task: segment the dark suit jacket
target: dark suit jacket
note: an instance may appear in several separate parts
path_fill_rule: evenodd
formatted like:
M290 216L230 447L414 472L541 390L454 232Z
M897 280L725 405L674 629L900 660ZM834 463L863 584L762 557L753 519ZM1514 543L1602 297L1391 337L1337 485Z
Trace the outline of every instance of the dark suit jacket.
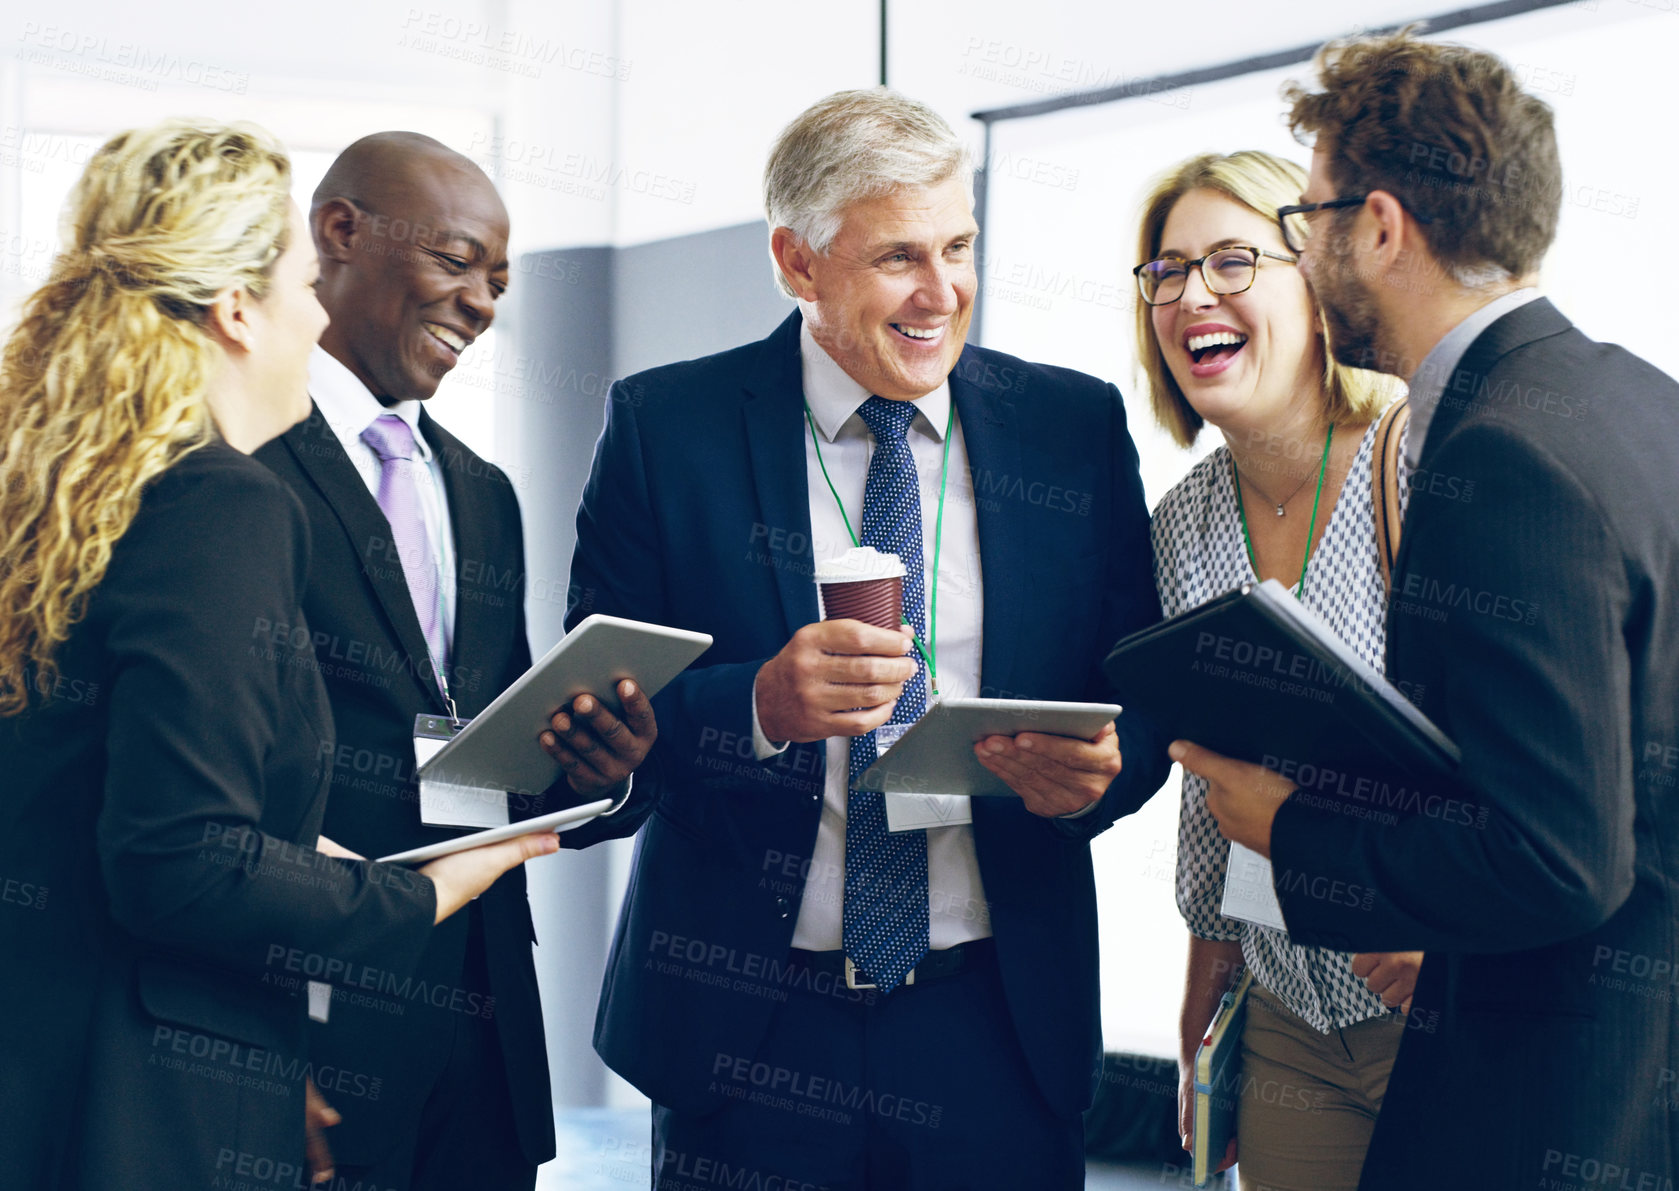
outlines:
M428 667L426 646L385 516L317 407L310 418L256 454L303 499L315 541L314 562L304 602L339 733L324 834L358 853L382 855L461 834L461 830L427 827L420 821L412 739L415 715L446 712ZM447 1055L457 1013L496 1020L524 1155L535 1164L555 1154L550 1087L532 949L535 940L522 868L500 879L474 906L439 925L413 985L334 1002L329 1024L315 1029L317 1062L381 1080L377 1097L326 1093L345 1118L331 1135L335 1156L347 1164L371 1164L384 1156L400 1134L397 1121L414 1120ZM457 598L449 685L461 716L473 717L531 665L524 609L526 580L519 508L508 478L423 413L420 428L442 463L455 545ZM476 921L483 933L490 989L462 989L468 927ZM566 847L585 846L603 833L587 826L563 834ZM514 818L541 813L544 799L513 796Z
M798 318L796 313L766 340L718 355L643 373L615 384L581 511L572 586L593 609L712 633L712 649L657 696L659 780L637 790L657 800L641 840L611 954L596 1029L596 1047L610 1065L660 1104L698 1113L723 1102L707 1088L717 1055L752 1056L786 987L785 966L804 885L796 876L815 846L824 784L824 742L796 745L767 765L752 757L751 694L756 672L801 626L820 619L811 565ZM949 379L975 479L984 598L982 692L989 696L1074 699L1106 694L1099 664L1116 638L1158 619L1146 509L1118 392L1093 378L969 347ZM1165 774L1162 743L1132 716L1120 717L1124 771L1093 814L1057 823L1032 816L1014 799L976 799L973 830L1008 1002L1037 1081L1055 1112L1072 1115L1088 1104L1099 1048L1096 911L1088 840L1155 792Z
M1409 1024L1365 1166L1363 1187L1671 1186L1679 1143L1675 1016L1679 1011L1679 807L1674 792L1679 764L1679 384L1620 348L1588 340L1543 299L1504 315L1474 342L1451 379L1425 439L1420 468L1456 484L1413 483L1389 615L1388 673L1417 691L1424 711L1462 748L1461 786L1390 828L1287 802L1273 827L1273 859L1286 920L1295 939L1343 950L1427 949ZM1288 873L1322 875L1373 891L1369 909L1349 910Z
M82 619L57 653L61 673L24 715L0 720L0 953L5 956L0 992L0 1186L23 1188L207 1188L260 1167L279 1186L301 1179L305 1061L304 972L339 978L348 970L411 971L431 931L434 903L430 881L409 872L323 858L314 851L326 799L332 723L313 661L298 604L308 564L308 530L299 503L261 466L219 442L189 455L150 485Z

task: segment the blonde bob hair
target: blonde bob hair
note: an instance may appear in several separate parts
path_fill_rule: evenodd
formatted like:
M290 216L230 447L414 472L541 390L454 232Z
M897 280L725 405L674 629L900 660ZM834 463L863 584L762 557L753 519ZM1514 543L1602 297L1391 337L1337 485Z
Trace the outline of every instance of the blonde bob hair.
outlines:
M1154 184L1143 205L1138 238L1137 262L1153 261L1160 251L1165 223L1178 200L1192 190L1206 190L1221 194L1274 224L1277 207L1296 203L1307 182L1307 173L1295 163L1262 151L1248 150L1225 155L1210 153L1195 156L1166 171ZM1140 368L1147 383L1154 417L1181 447L1192 445L1205 421L1188 402L1166 362L1153 327L1150 306L1138 299L1136 303L1136 338ZM1376 417L1396 393L1390 384L1373 372L1336 363L1329 347L1329 334L1321 307L1313 296L1323 363L1324 417L1327 423L1366 422Z
M172 121L116 135L94 154L71 194L50 278L25 301L21 320L0 351L0 715L15 714L28 706L32 688L46 692L56 671L53 654L82 615L137 511L147 483L216 435L205 398L221 352L205 325L207 309L221 291L238 287L261 299L288 238L290 163L276 141L257 126Z

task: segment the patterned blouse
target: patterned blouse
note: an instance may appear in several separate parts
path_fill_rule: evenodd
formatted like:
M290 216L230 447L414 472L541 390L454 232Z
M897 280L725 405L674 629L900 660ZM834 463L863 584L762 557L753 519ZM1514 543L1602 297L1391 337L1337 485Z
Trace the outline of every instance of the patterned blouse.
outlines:
M1241 941L1244 959L1260 984L1321 1033L1385 1014L1382 1002L1351 972L1351 955L1292 943L1286 932L1221 916L1228 846L1206 804L1206 780L1186 773L1183 780L1176 869L1176 900L1191 933L1208 940ZM1157 584L1164 615L1171 617L1257 579L1246 550L1232 477L1233 464L1227 447L1221 446L1205 458L1161 500L1154 513L1152 528ZM1384 669L1386 593L1376 553L1371 473L1376 427L1374 421L1365 433L1327 527L1309 562L1303 602L1375 669ZM1409 473L1400 442L1399 491L1402 510L1407 502Z

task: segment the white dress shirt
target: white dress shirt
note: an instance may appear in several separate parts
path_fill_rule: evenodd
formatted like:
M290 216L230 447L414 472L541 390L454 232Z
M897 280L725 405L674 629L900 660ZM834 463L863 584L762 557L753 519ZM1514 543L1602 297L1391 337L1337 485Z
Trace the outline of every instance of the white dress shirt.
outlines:
M309 360L309 390L328 425L332 428L371 494L377 499L382 466L377 454L360 436L380 416L390 412L408 423L426 468L417 474L426 477L418 484L421 513L439 571L438 582L446 647L452 652L457 593L453 535L441 462L424 437L418 424L422 403L411 399L385 407L345 365L317 345ZM441 671L448 674L449 658L432 659Z
M1453 374L1471 345L1486 329L1503 316L1541 296L1537 288L1524 287L1500 296L1469 315L1438 341L1409 380L1410 425L1407 430L1406 458L1412 468L1418 467L1423 446L1432 417Z
M920 479L924 574L932 577L937 514L947 418L952 426L937 585L936 663L941 696L976 696L979 692L983 598L976 513L971 474L960 424L954 419L948 382L913 403L919 412L907 434ZM804 394L822 441L821 456L852 527L860 529L867 473L876 442L857 410L871 395L815 342L807 325L801 327L801 358ZM791 945L817 951L841 949L850 738L833 736L826 741L826 784L818 834ZM991 935L992 929L969 823L927 830L930 946L940 950ZM807 425L804 437L813 562L818 566L853 546ZM754 705L753 728L759 759L767 759L781 750L763 736ZM926 586L926 613L931 615L933 583Z
M422 516L440 571L438 578L446 645L452 655L457 593L453 527L448 505L442 462L425 439L418 424L422 403L414 400L402 401L388 407L382 405L348 368L318 345L311 354L309 365L310 393L376 501L382 467L377 453L359 436L376 418L385 413L396 414L408 422L425 466L419 486ZM613 793L616 802L605 814L614 814L625 805L633 788L633 773ZM433 659L447 678L451 659Z

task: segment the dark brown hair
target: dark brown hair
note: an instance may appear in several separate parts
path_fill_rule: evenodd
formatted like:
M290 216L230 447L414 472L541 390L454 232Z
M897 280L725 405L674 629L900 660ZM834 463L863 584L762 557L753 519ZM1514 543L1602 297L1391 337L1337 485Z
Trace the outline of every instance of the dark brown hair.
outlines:
M1313 139L1327 153L1330 175L1341 196L1381 189L1395 196L1417 219L1436 260L1462 284L1475 285L1527 275L1537 268L1554 237L1563 189L1551 107L1522 90L1512 70L1498 56L1464 46L1420 41L1413 25L1396 33L1331 41L1316 55L1319 91L1292 82L1283 89L1291 131L1305 144Z

